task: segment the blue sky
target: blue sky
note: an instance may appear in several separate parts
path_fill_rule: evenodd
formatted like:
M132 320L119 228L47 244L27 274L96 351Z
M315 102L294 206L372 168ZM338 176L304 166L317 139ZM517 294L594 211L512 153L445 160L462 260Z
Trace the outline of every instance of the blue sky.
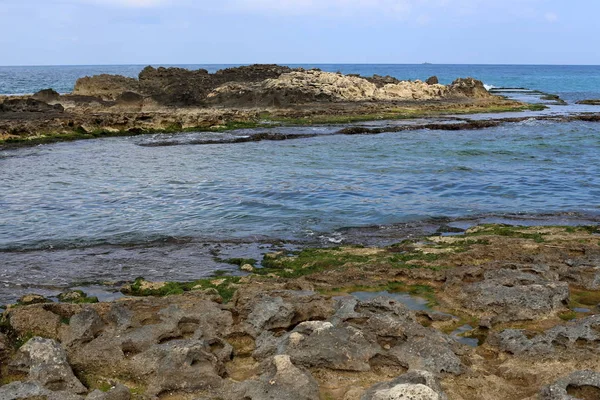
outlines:
M279 63L413 63L562 64L600 64L600 52L597 47L599 28L600 0L251 0L0 0L0 49L0 65L130 64Z

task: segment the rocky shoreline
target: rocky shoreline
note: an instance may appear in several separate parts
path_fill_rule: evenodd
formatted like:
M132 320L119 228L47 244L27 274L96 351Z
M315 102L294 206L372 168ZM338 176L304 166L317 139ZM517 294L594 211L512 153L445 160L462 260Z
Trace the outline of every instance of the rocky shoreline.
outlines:
M145 68L137 79L114 75L104 75L82 78L77 81L73 93L62 95L50 89L43 90L31 96L0 97L0 144L20 143L30 144L108 136L133 135L153 132L216 131L247 127L268 126L272 124L292 124L336 123L385 119L396 119L446 114L511 111L538 109L538 105L530 105L490 94L479 81L472 78L458 79L449 85L440 85L434 76L426 81L400 81L392 77L345 75L314 70L293 69L275 65L253 65L221 70L211 75L205 70L194 71L177 68Z
M5 310L1 325L1 399L398 399L597 399L600 394L600 318L600 230L596 227L524 227L501 225L479 225L464 232L416 238L381 247L353 246L267 253L261 261L239 259L238 263L247 276L222 276L191 282L148 282L141 278L123 288L127 296L114 302L99 303L81 293L68 293L57 303L32 295Z

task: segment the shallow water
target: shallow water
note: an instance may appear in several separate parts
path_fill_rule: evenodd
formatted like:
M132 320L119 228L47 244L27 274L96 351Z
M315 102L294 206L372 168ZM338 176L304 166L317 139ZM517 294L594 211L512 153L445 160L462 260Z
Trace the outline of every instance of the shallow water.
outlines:
M600 124L580 122L559 123L529 120L480 131L415 131L366 136L325 136L287 141L195 146L145 147L138 145L149 139L141 137L92 140L0 152L0 249L24 249L136 242L168 236L212 237L222 240L236 238L264 238L301 239L347 226L383 225L442 216L457 217L495 213L545 213L569 211L598 215L600 210L600 159Z

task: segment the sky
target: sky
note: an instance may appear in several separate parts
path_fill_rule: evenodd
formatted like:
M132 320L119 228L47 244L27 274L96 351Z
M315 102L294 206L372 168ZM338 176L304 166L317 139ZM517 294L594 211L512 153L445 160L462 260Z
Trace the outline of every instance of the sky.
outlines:
M595 0L252 0L0 0L0 65L77 65L132 64L363 63L532 64L583 64L600 65L600 52L598 48L600 1Z

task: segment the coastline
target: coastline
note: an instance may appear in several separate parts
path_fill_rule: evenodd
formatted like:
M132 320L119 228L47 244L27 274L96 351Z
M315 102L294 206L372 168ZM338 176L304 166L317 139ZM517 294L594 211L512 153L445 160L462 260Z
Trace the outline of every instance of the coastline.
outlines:
M140 278L122 290L131 296L113 302L93 304L95 300L80 294L70 294L73 303L47 303L41 298L29 297L21 300L42 303L8 307L2 326L5 355L15 359L49 347L69 358L61 368L73 384L62 392L33 379L36 392L73 396L99 389L111 392L117 388L136 399L165 398L212 398L239 399L250 393L260 397L276 390L282 397L295 399L336 398L358 399L381 389L382 384L415 375L429 378L422 382L440 398L497 399L508 394L533 397L563 384L561 378L571 379L566 385L588 376L581 369L598 369L596 332L590 327L597 326L596 307L600 297L592 265L600 258L599 227L477 225L461 233L414 237L388 246L312 248L266 253L259 268L252 266L256 260L236 260L240 268L251 272L245 276L219 276L191 282L149 282ZM19 382L29 369L12 362L4 364L2 394L26 388ZM162 357L174 357L175 351L198 360L190 366L173 361L168 369L160 368ZM307 382L299 392L293 385L299 378ZM352 333L361 338L349 340Z

